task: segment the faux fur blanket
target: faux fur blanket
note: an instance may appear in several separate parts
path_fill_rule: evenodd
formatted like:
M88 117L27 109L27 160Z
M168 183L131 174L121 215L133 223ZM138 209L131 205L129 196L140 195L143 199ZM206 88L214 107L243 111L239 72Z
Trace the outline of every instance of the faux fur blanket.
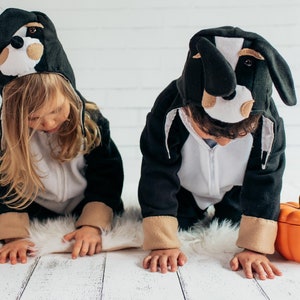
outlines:
M197 223L190 231L179 231L179 238L182 244L181 249L188 255L193 253L204 254L211 256L218 256L226 254L231 255L240 250L235 245L238 229L236 226L232 226L230 222L224 222L220 224L214 221L208 225L202 222ZM141 248L143 240L142 221L139 209L135 207L130 207L125 210L123 215L114 218L113 226L111 231L102 233L102 241L103 251L112 251L127 248ZM30 238L36 246L37 255L44 255L56 252L71 252L72 246L72 242L63 241L62 237L75 229L73 217L62 217L54 220L49 220L45 222L33 221L30 227Z
M182 245L181 249L188 255L195 254L204 255L217 258L225 256L229 258L240 249L235 245L238 233L238 226L232 226L230 222L224 222L220 224L215 221L210 223L204 222L199 222L190 231L179 231L179 238ZM112 230L109 232L104 232L102 236L102 241L103 251L111 251L126 248L140 248L143 242L142 219L139 208L134 204L127 207L123 215L114 218ZM30 226L30 238L36 246L37 254L41 256L51 253L60 252L71 252L73 243L63 241L62 237L75 229L74 225L75 221L73 217L63 217L53 220L49 220L45 222L33 221ZM282 194L283 201L294 201L299 196L297 185L285 184ZM128 196L130 203L134 203L132 199Z

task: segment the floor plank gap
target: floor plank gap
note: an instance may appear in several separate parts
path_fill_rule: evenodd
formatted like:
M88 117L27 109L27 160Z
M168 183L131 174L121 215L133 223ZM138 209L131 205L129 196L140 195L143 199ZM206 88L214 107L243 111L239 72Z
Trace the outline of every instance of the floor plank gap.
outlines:
M271 300L271 299L267 294L266 292L260 284L258 280L255 278L253 279L258 288L258 289L265 298L267 300Z
M22 296L27 286L29 281L30 281L31 277L34 272L36 267L37 267L38 263L39 263L40 257L37 257L34 261L34 262L31 266L30 271L29 271L27 276L25 276L25 279L22 284L20 288L19 294L18 292L16 299L18 300L21 299Z

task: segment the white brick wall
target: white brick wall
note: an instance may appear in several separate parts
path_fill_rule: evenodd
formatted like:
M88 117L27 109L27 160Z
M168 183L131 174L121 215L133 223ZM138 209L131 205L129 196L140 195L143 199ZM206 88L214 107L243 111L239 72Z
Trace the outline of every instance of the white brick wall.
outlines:
M236 0L212 0L208 1L194 0L112 0L108 1L100 0L53 0L49 1L19 0L0 0L0 11L10 6L31 10L39 10L45 12L53 21L76 74L78 88L85 97L96 102L110 121L113 138L118 145L123 156L125 168L125 192L135 193L139 174L140 153L138 145L140 133L144 124L146 114L160 91L172 80L180 76L187 52L189 40L194 33L204 28L226 25L238 26L245 30L257 32L266 38L285 58L290 65L299 96L300 84L300 20L299 16L300 0L254 0L250 1ZM300 164L299 160L300 138L299 106L291 108L284 107L278 100L279 109L284 117L287 128L287 141L288 141L286 178L299 192L300 182L299 175Z

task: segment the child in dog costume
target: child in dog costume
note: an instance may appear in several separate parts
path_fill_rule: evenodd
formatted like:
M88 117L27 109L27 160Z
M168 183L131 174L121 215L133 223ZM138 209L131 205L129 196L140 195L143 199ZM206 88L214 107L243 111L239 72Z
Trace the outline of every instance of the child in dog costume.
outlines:
M146 124L141 136L140 145L143 156L141 174L139 185L139 202L142 210L144 234L144 249L152 251L144 260L143 266L153 271L167 272L168 268L173 271L186 262L186 256L180 250L180 245L177 235L178 226L184 229L191 227L196 221L203 218L208 207L214 206L215 212L214 218L221 220L228 219L235 223L240 224L237 245L244 250L235 255L231 262L231 268L236 271L241 265L247 278L253 278L252 270L258 273L260 279L271 278L281 273L264 255L274 253L274 242L276 238L282 180L285 164L285 135L283 121L279 116L271 95L273 82L283 101L288 105L296 105L296 97L291 74L288 65L275 49L259 35L228 26L200 31L192 37L185 66L181 77L173 82L162 91L147 117Z
M62 237L68 241L75 240L72 250L72 257L91 255L101 252L101 230L109 230L114 213L123 212L123 204L121 197L123 182L123 167L121 157L117 148L110 136L109 124L94 103L86 101L76 89L74 74L63 48L58 39L54 25L46 15L40 12L29 12L19 9L9 8L0 15L0 89L2 97L1 125L0 206L0 240L5 241L0 251L0 264L9 261L13 264L19 262L26 263L30 248L35 247L27 238L29 225L31 218L46 219L68 214L77 215L76 230Z

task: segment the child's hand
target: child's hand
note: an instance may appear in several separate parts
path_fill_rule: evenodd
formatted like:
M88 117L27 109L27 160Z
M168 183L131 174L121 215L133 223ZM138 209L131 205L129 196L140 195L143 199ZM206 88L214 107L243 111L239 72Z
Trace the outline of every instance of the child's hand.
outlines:
M78 256L93 255L101 252L102 248L101 230L98 228L90 226L82 226L82 227L64 236L64 240L68 241L75 240L75 243L73 247L72 256L73 259L77 258Z
M174 248L176 249L155 250L151 251L149 255L143 259L143 267L146 269L150 269L151 272L156 272L160 270L161 273L167 273L168 270L172 272L178 271L177 270L177 266L182 266L186 263L187 259L187 258L184 253L179 250L181 249Z
M275 275L279 276L282 275L281 271L273 264L269 260L265 255L252 251L245 249L245 250L235 255L233 259L230 262L231 269L236 272L241 266L244 271L245 276L250 279L254 278L253 277L253 272L256 272L261 280L270 279L274 279Z
M10 261L10 263L14 265L18 262L20 262L24 265L27 261L27 255L31 256L34 255L34 243L30 242L29 240L23 239L13 239L15 240L8 241L4 244L0 250L0 264L3 264Z

